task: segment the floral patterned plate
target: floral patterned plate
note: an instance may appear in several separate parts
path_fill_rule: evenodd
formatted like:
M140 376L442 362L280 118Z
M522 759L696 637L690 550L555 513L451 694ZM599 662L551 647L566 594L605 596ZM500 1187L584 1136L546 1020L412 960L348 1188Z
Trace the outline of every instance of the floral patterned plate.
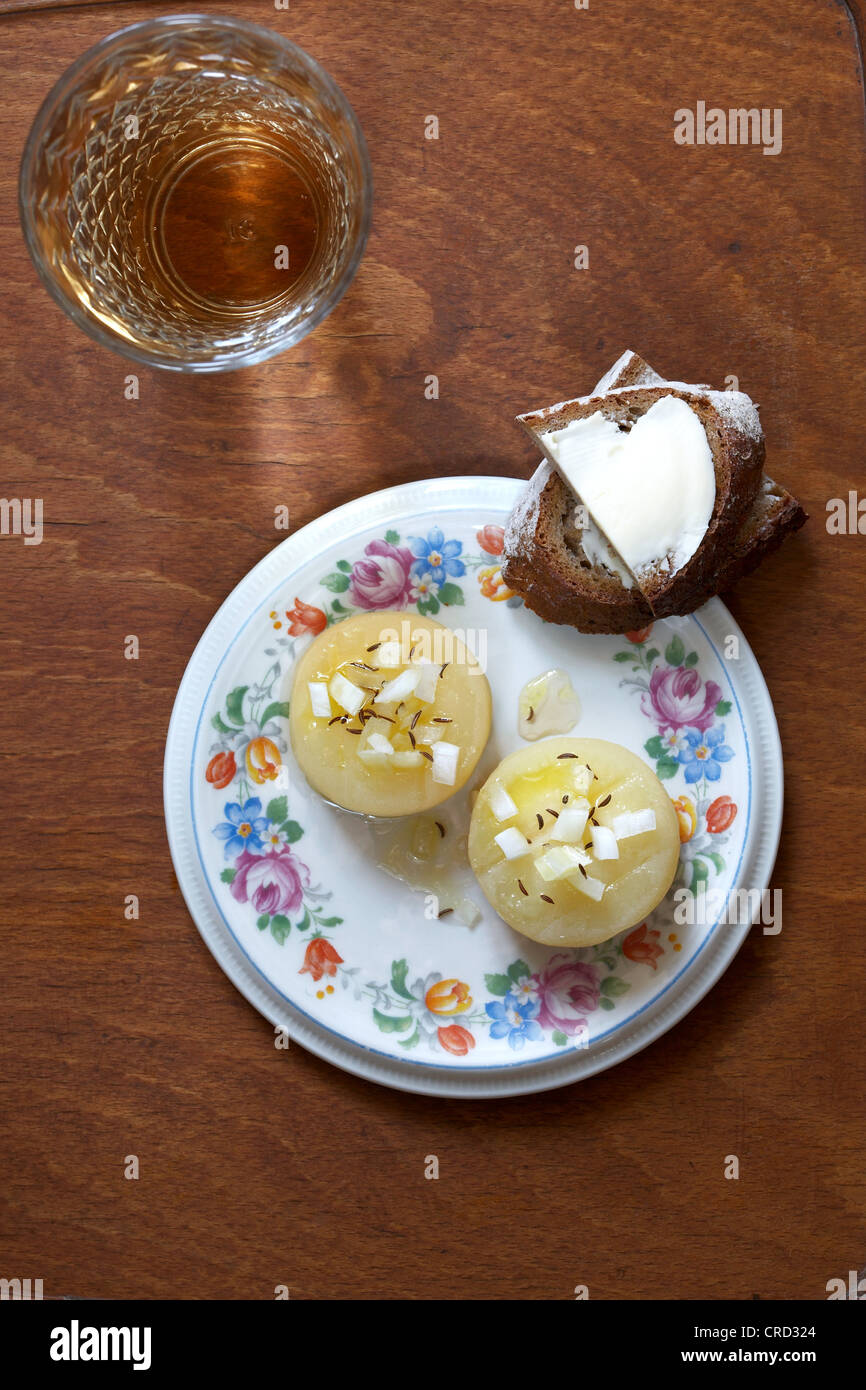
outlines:
M781 749L769 696L754 657L725 607L715 599L692 617L668 620L626 637L588 636L540 621L504 585L500 571L503 525L521 485L510 478L456 478L414 483L361 498L326 515L277 546L233 591L207 629L181 682L166 744L165 813L175 869L191 913L209 948L234 983L279 1030L341 1067L385 1084L431 1094L478 1097L529 1092L568 1083L608 1067L645 1046L689 1011L726 968L749 929L748 914L729 906L766 888L778 843L782 809ZM680 821L681 859L676 885L649 920L591 951L551 950L516 935L488 906L466 865L465 892L483 914L472 929L381 869L383 827L325 805L309 788L294 764L286 732L293 661L318 631L353 612L404 608L439 619L462 634L485 660L494 698L494 731L473 786L518 745L517 692L528 678L554 665L566 668L583 704L575 734L612 739L640 753L665 782ZM455 836L466 832L468 788L436 812Z

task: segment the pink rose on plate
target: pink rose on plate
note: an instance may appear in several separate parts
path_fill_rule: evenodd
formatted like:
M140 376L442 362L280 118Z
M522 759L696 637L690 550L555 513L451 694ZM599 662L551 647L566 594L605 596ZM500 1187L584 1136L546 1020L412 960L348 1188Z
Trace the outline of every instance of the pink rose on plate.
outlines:
M656 667L651 674L649 691L642 694L642 709L644 714L657 722L660 731L690 727L704 732L713 722L715 708L721 698L721 687L711 679L705 683L695 669Z
M352 599L358 607L368 610L375 610L402 607L408 600L411 586L410 571L414 558L408 549L396 546L384 540L374 540L365 547L365 559L357 561L353 566L350 579L350 591Z
M585 1014L597 1010L600 994L596 966L575 960L568 955L558 954L551 958L544 970L535 977L540 1006L538 1021L542 1027L556 1029L569 1036L582 1032L587 1024Z
M309 872L287 847L280 851L265 855L254 854L245 849L236 861L237 872L230 889L234 898L241 903L249 901L258 914L274 915L278 913L289 914L297 912L303 904L303 889L309 886Z

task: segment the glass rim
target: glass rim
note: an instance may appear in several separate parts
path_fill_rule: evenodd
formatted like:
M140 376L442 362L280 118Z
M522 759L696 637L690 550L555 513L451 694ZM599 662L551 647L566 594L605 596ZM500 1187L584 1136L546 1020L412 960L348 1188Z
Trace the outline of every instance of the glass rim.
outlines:
M372 219L373 180L369 152L363 130L352 105L334 78L303 48L276 31L259 24L229 16L190 12L176 15L160 16L137 21L111 32L83 52L61 74L42 101L31 124L22 153L18 183L19 218L29 255L47 292L74 324L100 345L142 365L183 373L218 373L256 365L286 351L312 332L333 310L353 281L366 247ZM287 328L277 339L263 346L211 358L181 360L130 344L121 335L106 330L71 297L48 270L34 228L32 181L38 151L51 115L74 90L81 75L112 46L119 46L133 35L201 24L261 36L299 61L337 105L346 120L356 144L361 176L361 205L358 232L349 257L340 274L307 318Z

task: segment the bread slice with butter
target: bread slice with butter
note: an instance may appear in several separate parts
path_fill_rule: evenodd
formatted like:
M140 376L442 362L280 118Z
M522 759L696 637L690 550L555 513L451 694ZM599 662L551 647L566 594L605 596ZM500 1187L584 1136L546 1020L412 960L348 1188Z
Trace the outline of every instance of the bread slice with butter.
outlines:
M507 585L523 596L528 606L548 621L567 623L589 632L626 632L643 627L654 618L689 612L748 573L793 530L804 523L806 515L792 495L759 473L763 457L763 438L755 407L742 393L716 392L709 387L666 382L634 352L625 352L588 396L521 417L534 437L600 414L628 430L659 401L669 397L686 402L707 430L716 491L705 532L686 563L676 569L660 564L649 572L631 570L575 494L551 458L543 461L516 505L506 528L503 573Z
M701 592L718 567L717 558L729 548L757 493L764 459L764 442L757 409L742 392L716 392L709 388L665 381L661 384L613 386L602 395L580 398L517 417L522 425L549 457L589 513L589 519L619 556L655 617L678 613L696 590Z

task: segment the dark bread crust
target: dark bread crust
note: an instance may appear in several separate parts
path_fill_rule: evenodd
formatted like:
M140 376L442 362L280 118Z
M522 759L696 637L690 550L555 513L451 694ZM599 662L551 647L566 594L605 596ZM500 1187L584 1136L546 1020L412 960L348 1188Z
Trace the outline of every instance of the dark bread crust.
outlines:
M627 350L598 382L592 393L593 396L605 395L610 389L632 386L650 386L662 384L663 378L643 359L631 350Z
M606 393L564 403L559 406L517 417L537 443L541 433L600 412L627 430L658 401L670 395L685 402L697 415L706 434L713 461L716 489L714 505L705 536L687 563L672 573L666 562L637 576L637 583L654 616L659 617L690 611L718 572L718 555L727 553L754 500L759 485L765 454L763 437L754 406L737 392L740 409L730 411L722 400L724 393L680 384L665 383L651 386L617 386Z
M778 548L786 537L802 527L808 519L808 515L797 498L764 474L761 489L745 522L738 532L726 562L719 571L713 592L726 591L755 569L765 557Z
M637 588L626 589L617 575L591 566L567 540L575 504L574 496L557 471L545 461L536 474L532 484L538 491L537 522L525 542L515 542L515 532L523 523L516 507L507 525L502 576L507 586L522 596L527 606L546 621L572 625L586 632L605 633L638 630L652 621L652 610ZM535 498L526 496L527 508L534 506Z

